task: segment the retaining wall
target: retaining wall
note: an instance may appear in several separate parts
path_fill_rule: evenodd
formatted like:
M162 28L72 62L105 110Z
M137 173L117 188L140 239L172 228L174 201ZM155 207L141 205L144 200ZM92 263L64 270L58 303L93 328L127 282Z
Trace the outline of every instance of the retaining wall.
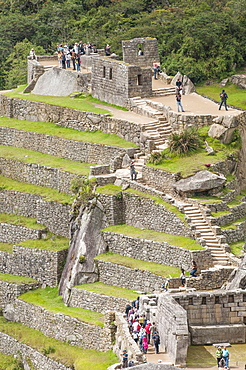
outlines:
M151 167L144 165L142 169L142 174L144 183L160 191L169 193L173 193L174 191L173 185L180 179L180 175L177 173L171 173Z
M0 307L3 308L8 304L12 302L20 295L30 290L36 289L41 285L37 282L36 282L25 284L21 283L19 284L15 283L11 283L3 280L0 280ZM1 255L0 253L0 257L1 259Z
M213 264L212 261L211 252L209 249L205 250L194 251L187 249L175 246L165 242L162 243L144 239L136 238L112 232L103 232L103 237L108 247L108 250L121 255L141 260L174 266L179 268L183 267L186 271L189 270L193 260L199 261L199 268L204 269L208 268Z
M104 314L108 311L112 310L117 311L124 313L127 304L131 304L131 301L123 298L119 298L111 296L107 296L102 294L99 294L89 291L75 287L71 288L71 293L68 305L73 307L77 307L85 309L89 309L95 311L100 312Z
M45 229L42 230L38 229L32 229L27 227L16 225L4 223L0 223L0 242L7 243L19 243L25 240L30 239L39 239L44 238L47 234L47 230Z
M0 251L0 271L3 273L13 274L16 275L27 276L37 280L41 283L49 286L54 287L58 285L61 275L65 260L67 255L68 249L66 249L59 251L50 251L13 245L13 252L11 253Z
M46 310L42 307L32 305L17 298L14 303L6 307L4 314L5 318L7 319L11 318L11 321L19 322L32 328L41 331L45 335L65 342L70 341L70 344L88 349L93 349L105 352L112 349L112 341L114 337L114 326L110 324L114 319L114 314L109 312L105 317L105 322L103 328L96 325L89 324L72 317L59 313L55 314Z

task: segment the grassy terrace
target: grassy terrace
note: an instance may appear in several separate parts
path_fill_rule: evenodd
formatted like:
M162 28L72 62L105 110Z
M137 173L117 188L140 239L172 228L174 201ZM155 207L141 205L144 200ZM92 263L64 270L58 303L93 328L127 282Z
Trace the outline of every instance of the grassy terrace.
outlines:
M161 232L157 232L152 230L146 229L141 229L124 224L122 225L116 225L107 227L102 231L117 233L132 237L160 242L161 243L165 242L170 244L176 246L191 250L203 250L204 248L194 240L190 238L186 237L178 236Z
M246 221L246 216L244 217L239 219L231 223L227 224L223 226L221 226L221 228L222 230L231 229L233 230L234 228L234 230L237 229L238 225L243 222Z
M211 216L216 218L226 215L230 214L230 211L221 211L217 212L213 212L212 211Z
M230 246L231 251L234 255L238 256L242 256L244 253L243 248L242 248L245 243L245 241L237 241L239 242L232 243Z
M125 190L124 189L124 193L137 195L137 196L148 199L152 199L156 204L160 204L164 206L166 209L175 214L178 218L187 225L187 223L185 219L185 215L178 210L175 206L173 206L167 202L166 202L161 198L157 196L150 195L134 189L129 188ZM96 192L100 194L113 195L117 195L122 191L121 187L115 185L109 184L101 187L97 187Z
M37 283L37 281L29 277L25 277L21 276L8 274L0 273L0 280L3 281L10 283L19 284L26 284Z
M54 136L65 139L77 141L82 142L88 142L93 143L124 148L136 148L138 146L121 138L114 134L110 134L104 133L100 131L80 131L70 128L60 126L53 123L45 122L37 122L13 119L14 118L0 117L0 126L5 127L13 128L24 131L28 131L47 135Z
M13 245L9 243L0 242L0 251L10 253L14 252L13 251Z
M97 282L93 283L79 285L75 287L77 288L103 295L116 297L119 298L123 298L127 299L131 301L135 300L138 296L139 294L132 290L118 287L104 284L105 283L99 282Z
M15 214L0 214L0 223L4 223L21 226L26 227L31 229L35 229L42 230L46 228L45 226L40 224L36 222L36 219L29 217L22 216Z
M34 305L44 307L48 311L55 313L59 312L65 315L76 318L81 321L92 324L102 327L104 326L104 315L101 314L94 311L86 310L84 309L65 306L62 300L62 297L58 295L58 288L52 288L48 287L44 289L39 289L25 293L18 298L22 299L24 301Z
M7 177L0 175L0 191L3 190L8 190L22 192L36 195L41 196L43 200L48 201L53 201L58 202L62 204L72 204L74 199L75 198L64 193L59 192L55 189L39 186L26 183L11 179Z
M87 163L83 163L69 160L38 152L25 149L5 146L0 145L0 157L8 159L17 160L26 163L31 163L43 165L45 166L57 168L77 175L84 176L89 176L89 167L95 164Z
M191 199L194 199L201 203L206 204L210 204L221 203L222 201L222 200L215 196L192 196Z
M141 270L148 271L156 275L164 277L178 277L180 274L180 269L178 268L151 262L147 262L140 260L128 257L125 257L111 252L107 252L107 253L99 255L100 256L95 257L95 260L99 260L107 262L109 262L131 268L132 269L137 269Z
M36 330L25 326L19 323L10 322L1 317L0 318L0 331L9 335L21 342L43 353L45 352L51 352L50 349L53 349L52 353L46 354L46 356L76 370L104 370L114 363L119 362L116 356L111 350L105 353L94 350L90 350L76 347L49 337L44 336L42 333Z
M18 243L18 245L29 248L34 248L43 250L54 251L58 251L66 249L68 249L69 245L69 239L67 239L67 238L49 233L48 238L44 239L32 239L24 241L20 243Z
M0 369L8 370L19 369L18 367L19 361L15 357L10 355L6 355L1 352L0 353Z

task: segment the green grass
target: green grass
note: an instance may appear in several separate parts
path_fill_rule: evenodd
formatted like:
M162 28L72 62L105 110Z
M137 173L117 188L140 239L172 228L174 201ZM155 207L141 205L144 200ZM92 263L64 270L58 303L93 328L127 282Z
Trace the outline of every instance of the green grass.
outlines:
M102 327L104 326L104 316L100 313L93 311L77 308L65 306L62 300L62 297L58 295L58 288L53 288L47 287L44 289L37 289L37 290L25 293L18 298L22 299L24 301L34 305L43 307L47 310L54 313L61 313L68 316L77 318L79 320L87 323L96 325Z
M233 201L227 203L227 204L229 207L233 207L238 205L241 204L242 200L242 198L246 195L246 191L242 191L239 195L237 195Z
M213 196L193 196L189 198L194 199L200 202L200 203L207 204L211 204L220 203L223 201L217 197Z
M233 243L230 245L231 253L232 253L237 256L240 256L244 254L244 252L242 248L245 243L245 241L240 241Z
M188 348L187 363L187 368L192 367L196 368L200 368L217 367L217 362L215 354L216 350L215 346L209 345L204 346L191 346ZM230 354L230 368L238 368L243 369L246 362L246 344L234 344L230 347L228 347Z
M109 262L131 268L132 269L138 269L151 272L152 273L159 276L166 277L176 277L180 276L180 269L175 267L172 267L167 265L163 265L151 262L147 262L140 260L128 257L125 257L111 252L107 252L96 257L95 260L100 260L104 261Z
M87 163L82 163L62 158L25 149L5 146L0 145L0 157L8 159L17 160L26 163L33 163L55 168L71 173L82 176L88 176L90 171L90 166L93 166L95 164Z
M5 127L14 128L20 130L33 132L57 137L70 140L82 142L86 142L95 143L99 144L124 148L137 148L136 144L129 142L121 138L114 134L110 134L104 133L100 131L79 131L75 129L60 126L53 123L48 122L44 122L19 120L11 118L4 117L0 117L0 126Z
M166 242L172 245L191 250L201 250L205 249L194 240L188 237L178 236L161 232L157 232L152 230L145 229L141 229L131 226L123 224L125 225L116 225L107 227L102 231L118 233L132 237L156 241L161 243Z
M220 212L215 212L213 213L212 211L211 216L217 218L225 215L230 214L230 211L218 211Z
M227 99L227 103L236 107L242 108L242 109L246 110L246 105L245 90L240 88L236 85L232 84L227 84L226 87L223 87L227 93L229 98ZM196 91L200 94L204 96L206 96L215 100L219 102L220 100L219 93L220 93L222 89L220 85L218 84L211 84L213 85L205 86L199 86L201 85L196 86Z
M15 356L10 355L6 355L1 352L0 353L0 369L9 370L20 370L21 368L22 367L18 367L19 363L19 360L14 357Z
M63 204L68 204L72 205L74 198L75 197L70 196L55 189L39 186L26 183L11 179L7 177L0 175L0 191L3 190L11 190L21 192L28 193L40 196L43 200L48 201L52 201L57 202Z
M246 221L246 216L244 217L239 219L231 223L225 224L227 225L221 226L222 231L223 230L231 229L233 230L237 229L238 225L243 222Z
M32 229L36 229L41 230L46 229L46 227L36 222L36 219L29 217L22 216L14 214L0 214L0 222L2 223L6 223L8 224L21 226L26 227Z
M22 242L18 243L18 245L29 248L33 248L43 250L54 251L58 251L66 249L70 248L69 247L69 239L66 238L61 236L56 235L49 233L48 238L44 239L34 239L26 240Z
M25 277L21 276L8 274L0 273L0 280L3 281L10 283L19 284L26 284L37 283L37 281L29 277Z
M1 242L0 245L0 251L6 252L8 253L12 253L13 251L13 245L9 243L7 243Z
M106 105L107 106L113 107L120 110L124 111L128 111L128 109L124 107L119 106L114 104L111 104L93 97L92 96L91 94L83 93L82 92L79 96L75 96L75 99L85 99L85 100L94 104Z
M96 283L85 284L76 286L76 289L77 288L103 295L110 296L127 299L131 301L135 300L138 296L139 294L137 293L133 290L122 288L114 286L107 285L101 282L94 282Z
M10 98L15 98L46 103L46 104L60 106L78 110L96 113L111 115L111 114L108 110L100 108L96 108L92 102L90 102L90 97L81 99L72 99L69 97L63 97L51 96L31 94L22 94L23 91L26 86L21 86L9 92L3 92L4 95Z
M94 350L90 350L76 347L49 337L44 336L41 332L37 331L19 323L10 322L1 317L0 318L0 331L13 337L17 340L36 349L41 352L45 349L52 348L56 351L47 355L46 356L67 366L68 367L74 367L75 370L104 370L114 363L118 362L116 355L111 351L105 352L101 352Z
M96 188L96 192L100 194L111 195L115 195L119 194L122 190L121 187L112 184L108 184L104 186L100 186Z

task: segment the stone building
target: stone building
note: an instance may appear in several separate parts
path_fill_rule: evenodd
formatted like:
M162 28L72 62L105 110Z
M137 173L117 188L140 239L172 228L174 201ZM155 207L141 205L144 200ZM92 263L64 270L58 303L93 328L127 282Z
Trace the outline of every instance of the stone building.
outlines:
M124 41L122 41L123 57L123 62L127 63L142 67L148 67L146 66L153 67L153 62L155 59L158 63L160 62L158 50L158 44L156 38L135 38L135 39Z
M94 97L112 104L123 106L127 106L128 102L128 99L137 96L146 97L152 95L152 72L151 68L141 68L140 66L132 65L105 57L99 57L97 58L93 58L92 63L92 73L91 77L92 95Z

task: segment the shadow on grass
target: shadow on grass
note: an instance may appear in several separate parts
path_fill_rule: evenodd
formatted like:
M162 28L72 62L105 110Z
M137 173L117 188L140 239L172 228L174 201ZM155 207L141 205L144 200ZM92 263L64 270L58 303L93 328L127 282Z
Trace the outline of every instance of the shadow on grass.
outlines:
M212 367L216 366L216 360L206 348L205 346L189 346L187 356L187 367L196 367L200 368L204 367Z

